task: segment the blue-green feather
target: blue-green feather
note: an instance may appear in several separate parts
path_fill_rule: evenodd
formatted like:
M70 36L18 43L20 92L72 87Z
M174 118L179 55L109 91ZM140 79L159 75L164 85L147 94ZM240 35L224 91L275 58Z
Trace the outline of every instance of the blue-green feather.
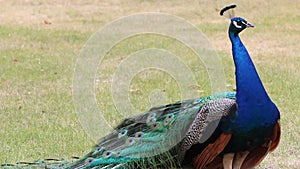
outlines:
M181 161L178 161L178 146L180 142L185 136L191 124L202 107L209 102L217 99L224 98L235 99L235 92L225 92L206 97L190 100L183 101L159 107L155 107L140 115L126 119L118 126L116 127L115 131L102 139L94 149L94 150L85 157L77 162L69 166L69 168L92 167L112 167L118 165L119 168L137 168L137 166L144 168L155 166L158 168L173 166L173 167L180 166ZM107 158L104 153L108 151L112 153ZM92 162L88 163L84 160L92 158ZM118 155L112 155L118 151Z

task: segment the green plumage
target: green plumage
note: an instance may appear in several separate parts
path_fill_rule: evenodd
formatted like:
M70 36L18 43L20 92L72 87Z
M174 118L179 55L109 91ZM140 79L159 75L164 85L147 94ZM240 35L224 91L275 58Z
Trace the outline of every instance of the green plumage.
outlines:
M51 159L46 159L44 160L38 160L34 162L19 162L16 164L2 164L0 167L0 168L9 169L59 169L66 168L69 164L69 162L63 160Z
M183 165L186 151L193 145L204 142L212 135L221 119L228 116L229 109L232 102L235 103L235 92L225 92L206 97L190 100L181 101L176 103L158 107L155 107L144 113L124 120L117 126L113 132L101 139L91 152L84 157L80 159L70 163L63 161L38 161L34 163L10 165L3 165L4 168L19 168L26 169L33 168L61 169L59 168L74 169L86 168L101 169L120 169L153 168L175 168L188 167ZM214 124L213 129L211 124Z
M159 168L170 168L180 167L183 159L179 156L184 156L184 151L178 151L182 149L182 141L186 140L186 136L189 131L191 126L200 110L208 103L222 98L233 99L235 98L235 93L231 92L227 92L214 95L193 100L188 100L175 103L150 109L149 111L137 116L125 119L122 123L117 126L113 132L102 139L99 142L91 152L83 158L67 167L70 168L106 168ZM217 112L219 117L218 120L223 116L222 112ZM208 114L206 118L210 118Z

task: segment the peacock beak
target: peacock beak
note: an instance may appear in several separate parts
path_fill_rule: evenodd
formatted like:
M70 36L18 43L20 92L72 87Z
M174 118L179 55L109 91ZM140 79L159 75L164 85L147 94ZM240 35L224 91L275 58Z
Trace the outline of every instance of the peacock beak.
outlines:
M247 22L246 27L249 28L249 27L253 28L254 26L252 23L248 22Z

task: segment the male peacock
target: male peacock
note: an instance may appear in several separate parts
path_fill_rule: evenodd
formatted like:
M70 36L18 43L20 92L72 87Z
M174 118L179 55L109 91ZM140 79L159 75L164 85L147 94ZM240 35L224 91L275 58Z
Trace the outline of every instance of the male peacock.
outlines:
M162 168L193 167L198 169L205 168L223 168L227 169L252 168L259 164L267 154L275 149L279 143L280 137L279 111L266 92L248 53L239 36L240 32L249 27L254 26L241 17L232 17L229 29L229 35L232 45L232 49L233 57L236 69L236 86L237 90L236 94L232 92L228 92L201 98L194 100L189 100L154 108L143 114L135 117L126 119L117 127L115 131L101 140L92 152L82 159L70 166L70 168ZM234 5L225 8L221 11L221 15L228 9L235 7Z
M228 32L232 45L232 49L233 57L236 69L236 86L237 92L227 92L214 95L193 100L188 100L150 109L149 111L135 117L125 119L112 133L101 139L92 151L83 158L71 164L60 166L66 168L98 168L102 169L155 168L195 168L199 169L206 168L243 169L252 168L258 165L268 153L274 150L278 145L280 138L280 125L279 121L280 117L278 109L268 96L245 47L241 41L239 35L245 28L254 26L241 17L231 17L231 21ZM221 10L221 15L227 10L236 6L230 6Z

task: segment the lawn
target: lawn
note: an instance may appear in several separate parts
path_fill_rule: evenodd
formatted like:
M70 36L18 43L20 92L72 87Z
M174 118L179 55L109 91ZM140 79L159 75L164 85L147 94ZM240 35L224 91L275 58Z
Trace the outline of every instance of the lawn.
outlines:
M218 15L217 10L233 1L208 0L188 1L178 0L174 1L168 0L159 2L154 0L102 1L89 0L63 1L24 1L13 0L9 1L0 1L0 132L0 163L14 163L18 161L33 161L39 159L54 158L70 160L72 156L82 156L90 151L96 140L104 134L86 131L79 118L73 101L73 80L76 69L77 60L85 44L96 31L118 18L138 13L151 12L162 12L178 16L200 29L214 47L225 70L226 86L222 91L231 91L235 89L234 72L234 66L231 55L231 46L228 38L227 31L229 20ZM244 17L257 27L242 32L241 36L254 62L262 80L270 96L277 105L281 112L282 137L279 147L263 161L259 168L300 168L300 58L300 49L299 45L300 37L300 3L292 0L266 2L257 0L249 1L243 0L238 2L238 8L234 11L238 15ZM112 97L113 93L111 88L113 79L120 65L126 62L133 53L146 49L157 48L172 52L195 74L195 83L191 84L188 90L199 96L211 94L209 78L205 66L194 53L180 42L170 38L153 34L146 34L128 38L114 46L99 64L95 77L95 84L94 89L97 105L100 111L104 113L105 120L112 126L116 125L126 115L118 113ZM148 69L136 73L132 78L127 93L131 106L140 111L144 111L155 105L174 102L183 98L176 79L165 72L158 69Z

